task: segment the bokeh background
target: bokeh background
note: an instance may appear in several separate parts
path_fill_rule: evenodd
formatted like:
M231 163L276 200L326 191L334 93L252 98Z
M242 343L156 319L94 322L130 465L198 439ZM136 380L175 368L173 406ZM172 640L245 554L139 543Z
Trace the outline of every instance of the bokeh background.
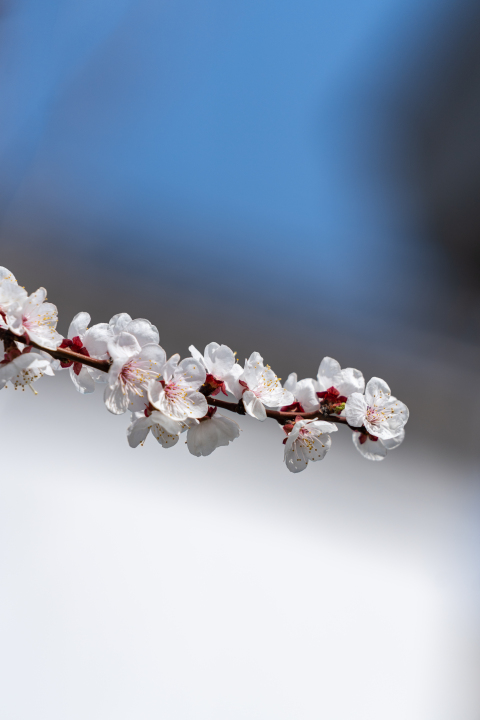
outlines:
M386 380L411 410L406 442L382 463L368 463L357 454L347 433L338 432L327 459L295 477L283 467L279 427L241 420L242 438L205 459L192 458L182 444L166 453L152 440L133 452L124 439L128 419L108 415L100 393L81 398L64 375L38 383L39 396L2 392L0 499L0 715L9 720L201 719L324 720L477 720L480 713L479 431L480 369L480 6L469 0L336 0L270 1L190 0L3 0L0 10L0 259L31 292L42 284L61 311L59 329L65 334L73 314L86 309L98 323L123 310L156 323L168 354L215 340L230 345L243 358L257 349L280 375L314 376L324 354Z

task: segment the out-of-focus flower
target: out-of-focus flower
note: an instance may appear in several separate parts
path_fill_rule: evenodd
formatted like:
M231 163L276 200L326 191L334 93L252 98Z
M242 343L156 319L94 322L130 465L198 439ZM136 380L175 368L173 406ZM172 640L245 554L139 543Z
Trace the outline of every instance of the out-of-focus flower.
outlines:
M6 317L8 312L13 312L22 305L27 296L25 289L19 286L13 274L4 267L0 267L0 328L8 328Z
M402 429L399 434L393 438L387 439L378 438L355 431L352 434L353 444L363 457L372 461L380 461L385 458L389 450L395 449L403 442L406 430Z
M58 320L57 307L51 303L46 302L46 292L45 288L40 288L22 301L15 304L6 312L6 321L10 330L19 336L25 336L29 339L48 349L56 349L61 342L63 338L56 330Z
M37 352L31 351L31 347L27 348L21 351L13 345L6 353L4 343L0 341L0 385L0 389L3 389L9 381L15 389L29 387L33 390L32 383L38 380L44 375L54 375L51 364L51 360L44 357Z
M183 421L189 418L200 418L206 415L208 406L205 396L197 390L204 384L206 377L206 372L203 365L192 357L186 358L179 363L180 356L176 354L170 358L163 368L163 380L151 383L148 392L148 396L153 407L174 420Z
M331 423L319 420L304 420L299 416L293 426L289 425L284 426L284 430L288 433L285 443L285 450L284 457L287 467L291 472L298 473L305 469L310 461L314 462L323 459L331 446L331 442L330 433L337 431L337 427Z
M222 415L216 412L217 408L210 407L206 416L200 419L198 423L189 428L187 434L187 445L190 453L196 456L208 456L217 448L221 446L226 446L240 435L240 429L237 423Z
M108 352L113 361L109 371L104 396L105 403L109 411L115 414L122 414L128 410L137 411L146 401L148 385L160 376L164 367L166 359L165 351L157 344L151 341L151 337L158 337L156 330L148 321L138 320L130 323L128 332L122 331L108 343Z
M290 373L283 387L292 394L294 398L294 403L281 407L281 410L286 412L288 411L302 413L313 412L319 408L319 400L316 393L313 379L309 378L297 381L297 373Z
M389 387L386 382L374 376L368 383L365 390L365 395L355 392L350 395L346 403L345 410L346 419L352 427L360 427L364 425L367 431L374 436L386 440L397 437L408 420L409 412L405 404L393 397Z
M245 411L254 418L263 421L267 417L265 407L275 407L289 405L295 401L292 393L282 387L280 380L269 366L264 366L262 356L257 352L253 352L248 360L246 360L244 369L234 393L237 398L243 400Z
M221 390L226 396L228 391L233 394L243 370L236 362L235 355L231 349L225 345L220 345L215 342L207 344L203 355L192 345L189 347L192 357L204 367L207 373L205 382L212 390L209 395L216 396Z

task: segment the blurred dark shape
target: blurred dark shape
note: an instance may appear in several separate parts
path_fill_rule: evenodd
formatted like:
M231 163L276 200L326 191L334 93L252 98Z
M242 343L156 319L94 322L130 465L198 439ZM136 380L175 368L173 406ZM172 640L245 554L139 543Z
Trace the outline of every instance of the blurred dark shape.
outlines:
M453 302L445 318L446 330L450 333L478 343L480 339L480 13L477 6L476 16L472 17L447 53L439 70L436 87L429 90L419 126L419 169L425 183L428 223L432 238L443 246L448 254L449 276L453 291Z

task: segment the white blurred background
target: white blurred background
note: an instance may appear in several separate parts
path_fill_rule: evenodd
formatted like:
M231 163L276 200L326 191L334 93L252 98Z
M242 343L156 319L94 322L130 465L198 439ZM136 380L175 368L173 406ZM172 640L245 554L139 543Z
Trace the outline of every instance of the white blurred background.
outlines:
M4 0L0 7L0 259L31 292L43 284L60 310L59 330L65 334L73 314L85 309L97 323L123 311L156 323L167 354L215 341L227 343L242 359L257 349L280 375L314 376L324 354L386 380L411 411L405 443L380 464L364 461L341 428L326 459L294 477L283 467L282 431L274 424L240 420L244 432L233 445L198 460L181 444L165 452L150 437L144 447L131 451L124 435L129 418L108 415L100 393L79 397L66 374L37 383L38 394L2 391L0 410L0 717L9 720L150 720L253 720L478 720L480 656L479 490L480 310L479 196L480 11L472 0L290 1L95 0Z
M380 463L363 462L346 434L336 438L325 461L294 477L282 465L282 431L270 420L259 428L243 419L241 439L208 458L193 458L182 443L165 452L152 438L134 452L125 443L126 417L108 417L100 393L87 397L78 396L65 373L59 380L37 383L39 395L6 391L0 425L4 446L0 503L0 679L3 718L209 718L346 718L434 720L478 717L478 491L474 469L444 448L434 453L423 450L415 439Z

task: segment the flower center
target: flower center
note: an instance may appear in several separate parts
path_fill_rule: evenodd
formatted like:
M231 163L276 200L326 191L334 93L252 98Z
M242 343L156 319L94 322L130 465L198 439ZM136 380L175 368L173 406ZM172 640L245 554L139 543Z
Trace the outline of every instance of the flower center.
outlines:
M375 406L368 406L366 416L367 421L373 425L378 424L384 420L384 415L383 411L379 409Z
M165 394L169 401L173 403L180 401L185 401L187 398L187 390L174 382L169 382L171 383L166 384L164 388Z
M136 394L141 396L143 393L140 388L146 385L146 384L151 378L151 376L133 360L126 363L122 369L119 377L122 384L127 387Z

